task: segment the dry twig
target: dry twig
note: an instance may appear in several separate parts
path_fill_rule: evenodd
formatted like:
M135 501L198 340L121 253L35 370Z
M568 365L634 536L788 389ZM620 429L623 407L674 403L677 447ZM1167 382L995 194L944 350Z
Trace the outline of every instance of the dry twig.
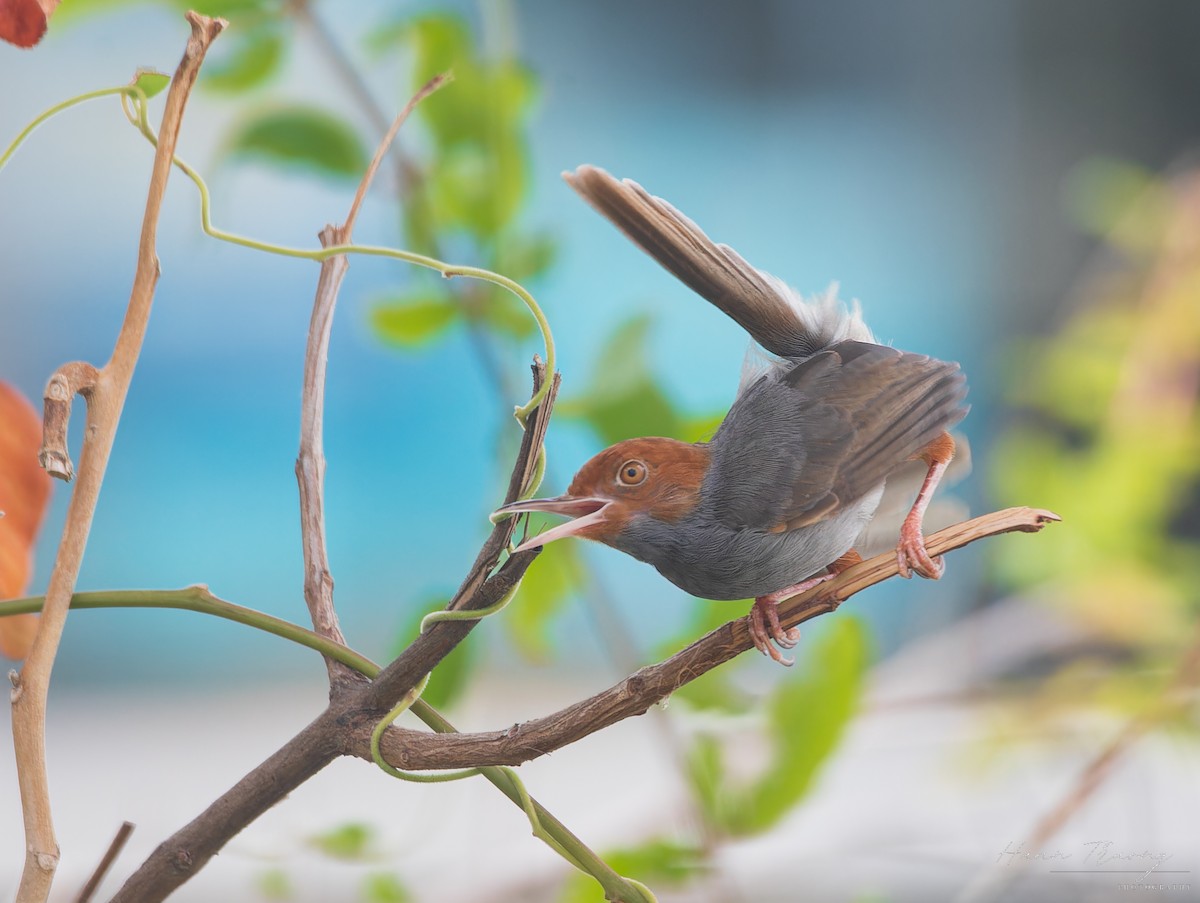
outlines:
M341 285L349 264L347 255L338 254L322 260L307 340L302 395L300 448L295 467L300 497L302 544L305 570L304 595L316 633L345 645L333 602L333 581L327 553L323 493L325 466L322 435L328 353L333 318ZM371 163L362 177L344 224L340 226L328 225L318 234L323 247L349 244L358 212L383 157L400 127L419 103L447 81L447 76L439 75L432 79L408 102L382 140ZM351 669L327 657L326 664L332 692L342 685L362 680Z
M75 903L88 903L126 844L135 826L131 821L123 822L91 876L80 891L76 898Z

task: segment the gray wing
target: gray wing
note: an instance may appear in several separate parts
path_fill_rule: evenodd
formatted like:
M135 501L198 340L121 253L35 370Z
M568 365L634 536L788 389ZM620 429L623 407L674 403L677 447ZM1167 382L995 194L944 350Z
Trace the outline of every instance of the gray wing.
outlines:
M821 336L812 336L793 308L786 285L752 266L730 247L713 242L696 224L663 199L651 195L633 180L618 180L600 168L584 165L562 176L584 199L673 275L740 324L766 349L785 358L807 357L823 345Z
M780 376L769 374L744 390L711 441L712 463L701 494L706 512L728 526L780 533L816 522L863 497L965 415L966 383L958 365L869 343L846 341L801 363Z

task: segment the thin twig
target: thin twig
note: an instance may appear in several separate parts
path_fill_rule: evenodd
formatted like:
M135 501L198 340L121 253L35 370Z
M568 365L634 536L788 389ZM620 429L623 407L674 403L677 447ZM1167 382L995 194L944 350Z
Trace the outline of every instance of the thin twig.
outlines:
M208 46L224 28L225 21L187 14L193 31L168 93L153 166L139 244L137 266L127 311L110 360L92 381L77 484L69 504L65 524L49 582L43 616L30 653L18 678L14 682L12 724L26 840L26 859L17 896L18 903L40 903L48 897L60 855L53 826L45 758L45 712L50 677L81 563L120 415L145 334L158 275L155 236L161 206L184 109Z
M295 468L299 489L304 576L304 596L316 633L345 645L333 601L333 580L328 557L324 512L324 481L326 461L323 452L323 422L328 354L333 320L341 285L350 263L343 253L322 259L315 295L306 347L302 394L300 444ZM322 246L327 247L351 243L355 220L383 157L399 129L419 102L447 82L449 77L442 75L432 79L417 92L399 114L380 143L360 182L344 224L326 226L319 235ZM331 691L359 680L354 672L332 658L325 658Z
M125 821L118 830L104 855L91 876L77 895L75 903L88 903L123 849L135 827L132 822Z
M427 81L411 98L394 120L378 145L375 155L363 176L343 227L344 235L341 242L349 243L355 222L362 203L384 156L394 140L400 128L417 106L430 95L451 81L453 77L450 72L436 75Z
M347 88L351 96L379 134L384 135L388 128L388 116L381 105L372 94L369 87L350 56L335 38L330 29L307 0L291 0L286 9L307 26L315 39L317 50L324 55L334 74ZM390 145L390 155L395 165L397 180L402 194L410 196L420 177L416 166L397 144Z

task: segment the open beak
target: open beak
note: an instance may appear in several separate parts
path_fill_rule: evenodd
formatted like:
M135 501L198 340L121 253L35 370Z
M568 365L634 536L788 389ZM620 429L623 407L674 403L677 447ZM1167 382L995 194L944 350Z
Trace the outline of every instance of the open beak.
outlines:
M513 502L498 509L493 515L538 512L567 516L573 519L530 538L512 551L516 553L543 546L548 543L569 536L576 535L586 528L605 522L604 512L611 500L593 497L577 498L565 495L555 498L535 499Z

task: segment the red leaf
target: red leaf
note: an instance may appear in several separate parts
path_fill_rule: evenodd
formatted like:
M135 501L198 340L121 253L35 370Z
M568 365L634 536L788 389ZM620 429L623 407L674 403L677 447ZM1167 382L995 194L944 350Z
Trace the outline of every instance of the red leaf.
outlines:
M46 33L48 21L60 0L0 0L0 38L23 48L34 47Z
M49 502L51 481L38 464L37 454L41 441L41 418L27 400L11 386L0 381L0 487L0 510L5 514L0 520L0 599L19 596L26 591L32 569L32 552L35 539ZM36 629L36 616L30 614L0 618L0 653L13 660L26 657Z

